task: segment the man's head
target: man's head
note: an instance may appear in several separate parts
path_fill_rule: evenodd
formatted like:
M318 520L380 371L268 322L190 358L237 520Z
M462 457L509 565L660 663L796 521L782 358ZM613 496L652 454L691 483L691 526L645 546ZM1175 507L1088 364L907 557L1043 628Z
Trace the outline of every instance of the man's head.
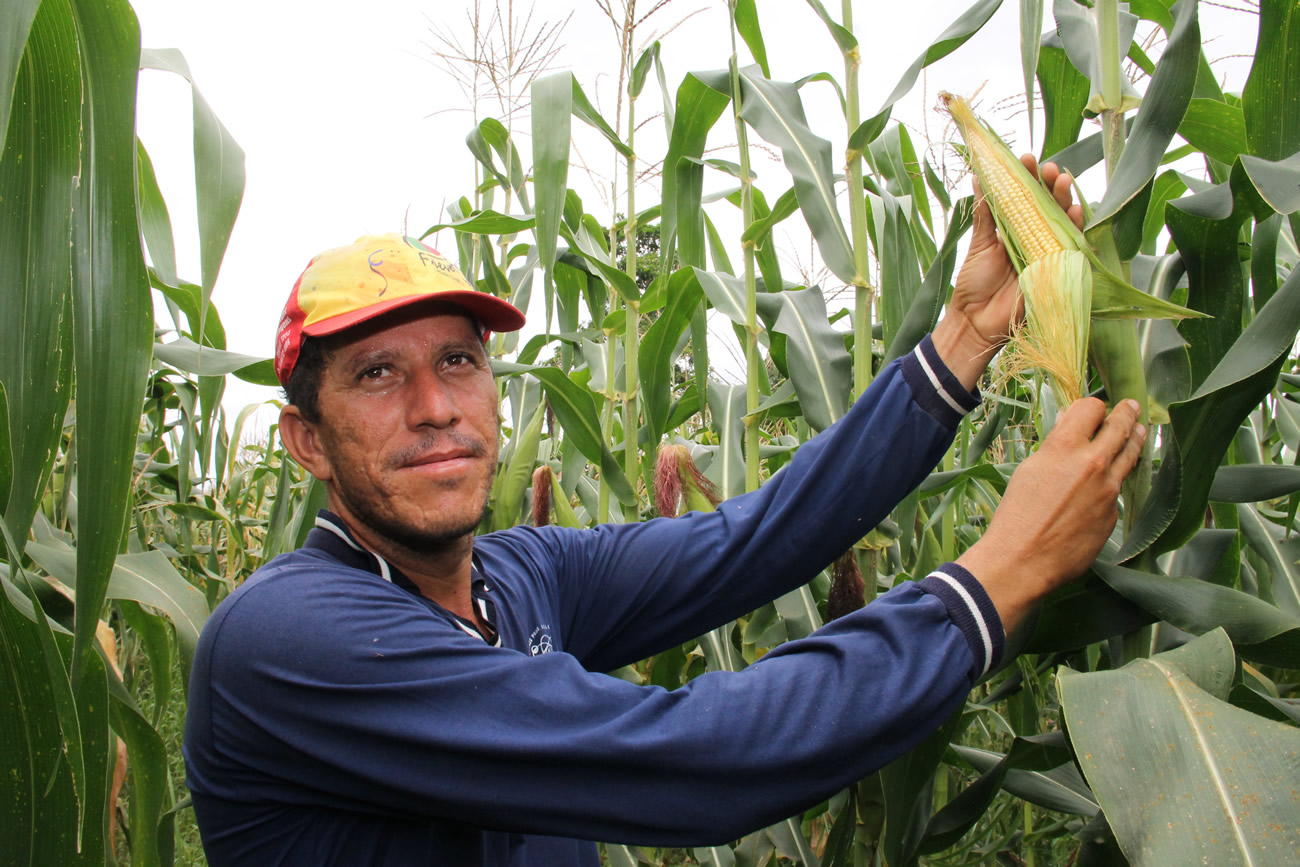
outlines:
M277 335L276 368L290 402L281 413L281 435L293 457L328 486L330 504L368 544L395 543L415 551L432 549L472 532L481 517L495 471L497 451L497 394L483 342L486 331L516 330L524 316L508 303L472 289L451 263L414 240L383 235L317 256L294 287Z

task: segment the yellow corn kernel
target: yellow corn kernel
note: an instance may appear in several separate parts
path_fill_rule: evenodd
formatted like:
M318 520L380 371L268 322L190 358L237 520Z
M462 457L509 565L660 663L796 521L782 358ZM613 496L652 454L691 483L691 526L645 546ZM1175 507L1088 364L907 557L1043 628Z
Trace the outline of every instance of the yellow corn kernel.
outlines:
M945 92L940 94L940 99L958 127L967 146L968 161L978 180L1019 271L1044 256L1063 250L1080 250L1085 245L1082 236L1041 184L1010 151L1000 139L979 122L964 99Z

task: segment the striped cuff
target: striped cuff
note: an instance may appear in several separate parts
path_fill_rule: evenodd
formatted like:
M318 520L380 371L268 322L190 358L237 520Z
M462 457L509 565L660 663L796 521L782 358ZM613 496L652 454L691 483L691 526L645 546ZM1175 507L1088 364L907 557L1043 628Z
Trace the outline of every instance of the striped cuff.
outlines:
M971 671L973 682L977 681L995 667L1001 659L1004 647L1004 631L999 615L984 589L970 572L955 563L946 563L919 582L919 587L924 591L938 597L946 607L950 618L962 631L969 645L974 661Z
M910 354L902 359L902 375L911 388L919 405L948 428L955 429L964 416L979 406L981 399L978 392L967 391L941 360L928 333Z

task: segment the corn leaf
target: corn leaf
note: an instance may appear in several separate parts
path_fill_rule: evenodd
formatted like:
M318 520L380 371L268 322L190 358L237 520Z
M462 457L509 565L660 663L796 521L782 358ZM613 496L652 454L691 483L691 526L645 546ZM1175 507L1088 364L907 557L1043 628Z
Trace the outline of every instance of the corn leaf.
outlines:
M706 475L718 488L725 499L745 492L745 464L743 450L745 406L746 408L745 386L725 384L710 380L708 387L708 405L713 429L718 438L717 454L705 471Z
M1225 702L1234 669L1233 647L1224 631L1214 631L1176 650L1134 662L1120 670L1080 674L1063 671L1057 680L1063 708L1077 758L1131 865L1204 863L1284 863L1292 859L1300 843L1293 782L1300 774L1300 730L1243 711ZM1134 779L1160 779L1160 786L1134 786Z
M564 73L537 78L531 89L533 148L533 175L536 221L534 232L540 262L543 269L545 308L544 332L550 332L555 302L554 268L557 254L557 238L563 215L571 142L572 89Z
M834 164L830 142L816 135L809 127L797 89L793 84L774 82L759 75L757 70L748 68L741 71L741 117L766 140L781 149L785 164L791 174L800 208L817 243L819 251L828 268L845 283L853 283L856 271L851 243L839 215L834 185Z
M1258 40L1250 75L1242 92L1242 105L1251 154L1263 159L1280 160L1300 150L1300 113L1296 109L1300 96L1300 11L1295 5L1281 2L1268 2L1260 5Z
M664 160L662 193L663 211L661 221L661 255L664 271L673 270L675 261L688 266L705 267L705 237L702 216L703 165L686 158L702 158L708 134L732 99L728 73L724 72L688 73L677 90L673 126Z
M842 334L834 330L828 320L824 298L817 287L802 290L760 294L756 299L765 320L771 321L773 331L786 336L786 360L805 419L814 430L824 430L847 410L851 376L852 359L845 347Z

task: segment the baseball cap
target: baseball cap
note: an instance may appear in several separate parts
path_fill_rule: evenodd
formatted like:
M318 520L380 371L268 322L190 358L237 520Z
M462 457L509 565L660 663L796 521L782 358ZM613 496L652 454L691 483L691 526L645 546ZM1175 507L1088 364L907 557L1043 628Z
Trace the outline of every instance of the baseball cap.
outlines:
M294 285L277 327L274 370L282 385L287 384L299 354L303 335L316 336L333 334L403 306L433 298L459 306L476 319L484 333L520 330L526 320L523 313L506 301L475 289L452 262L418 240L398 233L362 237L350 245L328 250L313 258Z

